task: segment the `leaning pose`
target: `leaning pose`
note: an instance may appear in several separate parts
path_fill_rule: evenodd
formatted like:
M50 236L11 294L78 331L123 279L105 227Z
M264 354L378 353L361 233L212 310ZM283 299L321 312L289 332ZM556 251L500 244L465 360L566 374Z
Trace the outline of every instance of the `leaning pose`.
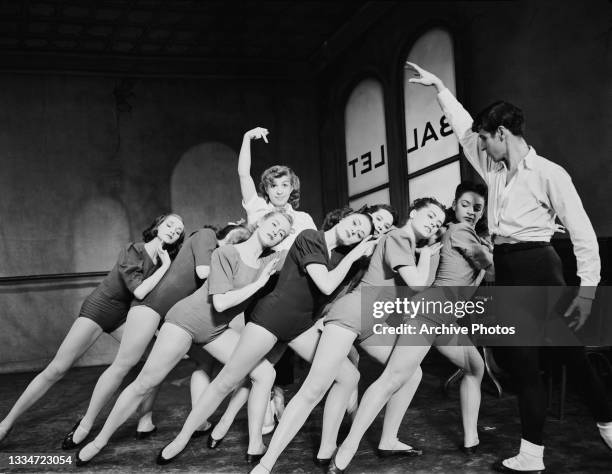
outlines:
M33 379L7 415L0 423L0 441L7 435L18 418L46 393L48 389L61 379L74 364L100 336L103 332L112 333L124 323L131 303L134 299L141 300L148 295L159 282L170 267L171 255L175 255L183 239L183 223L180 217L174 214L159 216L143 234L144 242L130 243L121 251L114 267L100 284L85 300L77 317L53 359L45 369Z
M132 383L121 393L98 436L77 454L77 463L84 464L90 461L108 442L113 433L124 423L137 407L163 380L188 351L192 344L202 345L204 350L223 363L228 361L240 335L228 326L230 321L243 311L252 296L266 284L279 257L275 252L264 259L260 259L263 251L276 245L290 233L292 219L283 211L272 211L262 219L256 231L244 242L234 245L225 245L214 251L211 258L209 279L197 291L176 303L169 311L151 352L141 372ZM269 397L269 389L274 377L274 369L269 362L265 361L251 372L253 383L250 398L249 429L250 437L248 454L258 454L264 449L261 431L265 411Z

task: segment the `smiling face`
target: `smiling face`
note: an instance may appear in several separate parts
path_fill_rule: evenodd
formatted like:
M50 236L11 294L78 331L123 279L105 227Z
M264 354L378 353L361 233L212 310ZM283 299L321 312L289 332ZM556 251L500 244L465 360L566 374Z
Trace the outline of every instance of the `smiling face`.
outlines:
M175 243L180 238L184 231L184 225L181 219L176 215L171 214L166 217L157 227L157 237L164 243L169 245Z
M392 214L387 210L381 208L371 214L372 221L374 225L376 235L385 233L392 227L394 219Z
M457 222L470 224L473 229L484 213L485 199L484 197L472 191L466 191L453 204L453 208Z
M436 233L444 223L445 217L445 213L441 208L434 204L428 204L419 209L412 210L410 214L410 223L417 239L428 239Z
M291 183L291 178L288 176L282 176L277 178L272 178L272 183L266 189L267 195L271 204L277 207L284 207L287 203L293 190Z
M272 214L260 222L256 232L263 247L266 248L273 247L278 244L288 236L291 230L291 224L285 215L277 212Z
M336 224L335 228L338 241L340 245L347 246L353 245L361 241L372 233L372 224L370 219L365 214L354 213L345 217Z

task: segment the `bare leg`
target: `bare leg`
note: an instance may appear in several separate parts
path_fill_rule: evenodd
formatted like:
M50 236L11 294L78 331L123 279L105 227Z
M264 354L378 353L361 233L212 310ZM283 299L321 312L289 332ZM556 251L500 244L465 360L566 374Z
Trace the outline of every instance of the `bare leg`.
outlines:
M92 320L84 317L78 317L74 322L59 348L53 359L45 369L32 380L6 416L0 423L0 441L5 437L18 418L24 413L48 391L54 384L60 380L73 365L99 337L102 332L102 328Z
M154 310L145 306L134 306L129 311L119 349L114 361L103 373L99 378L94 389L87 411L73 435L74 444L80 443L88 434L98 414L116 391L131 368L135 366L141 358L154 335L158 325L160 317Z
M335 463L338 468L345 469L354 455L365 432L394 393L398 391L413 375L417 370L422 360L430 349L430 345L422 346L408 346L396 345L382 374L366 391L362 398L349 434L337 451L335 458Z
M345 328L332 324L327 324L324 328L314 355L311 368L304 382L297 393L290 401L271 440L269 448L253 472L268 470L272 468L282 452L303 425L311 412L323 397L340 373L345 371L355 377L356 368L348 361L347 356L356 337L355 333ZM290 344L306 356L307 352L306 348L298 347L294 344L295 340ZM343 416L345 411L339 411L339 417ZM355 383L353 378L349 383ZM325 411L329 409L326 403ZM332 396L331 392L328 399Z
M240 410L248 401L251 390L251 382L246 380L245 382L233 392L225 411L214 427L211 435L214 439L219 440L225 437Z
M191 337L186 331L170 323L165 323L162 327L152 350L142 370L135 379L119 396L102 429L93 441L85 446L79 453L80 460L86 461L94 457L108 442L113 433L135 412L138 406L164 379L188 351L192 341Z
M464 375L461 382L460 389L460 397L461 409L464 433L464 447L476 446L479 442L477 428L477 424L481 398L481 384L484 371L484 363L482 358L477 350L474 346L437 346L438 350L453 363L464 370Z
M250 372L252 379L258 379L258 371L266 370L264 365L260 365L260 362L276 342L276 337L265 329L252 323L248 323L241 334L239 341L229 361L200 397L185 422L178 436L163 449L161 455L166 459L173 458L185 448L194 431L206 420L210 417L229 393L242 382L243 378ZM207 346L207 351L215 341Z
M398 440L398 435L399 429L406 412L414 396L422 378L422 370L419 366L412 377L402 385L402 387L393 394L386 405L384 417L382 433L378 446L379 449L394 450L410 450L414 448ZM383 365L386 365L394 347L388 343L388 337L385 340L381 341L381 345L362 345L363 349L372 357ZM371 336L374 338L378 336Z
M190 392L191 406L193 407L199 397L204 391L210 382L212 372L214 363L214 359L211 357L209 362L206 367L195 370L192 374L190 380ZM210 424L207 420L204 424L199 427L198 431L205 431L210 428Z
M161 385L156 386L148 396L142 401L137 410L139 418L137 429L137 432L147 433L155 429L155 425L152 418L153 416L153 407L160 389Z

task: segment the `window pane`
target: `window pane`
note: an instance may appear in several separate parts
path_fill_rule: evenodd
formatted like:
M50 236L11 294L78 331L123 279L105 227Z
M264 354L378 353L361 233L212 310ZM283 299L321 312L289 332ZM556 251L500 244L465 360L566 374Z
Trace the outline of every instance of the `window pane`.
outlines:
M385 204L390 204L389 188L385 188L354 200L351 200L349 203L350 207L356 210L364 205Z
M388 170L385 121L382 85L374 79L366 79L359 84L352 93L347 103L345 114L345 140L346 138L348 192L350 196L363 192L388 182Z
M415 75L412 69L405 69L404 76L404 94L408 174L412 173L459 153L459 145L436 99L436 89L418 84L412 84L407 81ZM441 29L433 29L421 36L414 45L408 56L408 60L439 76L451 92L455 93L454 57L452 40L448 32Z
M422 175L409 180L409 190L410 202L419 197L434 197L442 203L448 206L452 204L456 187L460 182L460 169L459 160Z

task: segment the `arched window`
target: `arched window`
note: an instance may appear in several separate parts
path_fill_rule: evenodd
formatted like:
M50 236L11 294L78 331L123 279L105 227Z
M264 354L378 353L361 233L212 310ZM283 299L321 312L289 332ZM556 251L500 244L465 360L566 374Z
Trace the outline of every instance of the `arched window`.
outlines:
M413 70L406 70L404 74L404 96L407 154L408 186L410 202L419 197L431 196L448 205L452 202L456 185L460 182L459 144L437 101L435 88L407 82L413 75ZM455 95L455 72L453 43L449 32L438 27L428 31L419 38L412 47L407 57L408 61L413 62L432 72L442 79L451 92Z
M353 208L357 208L364 204L389 203L389 179L385 116L382 85L377 80L368 78L358 84L349 97L345 110L346 167L347 173L349 203Z

